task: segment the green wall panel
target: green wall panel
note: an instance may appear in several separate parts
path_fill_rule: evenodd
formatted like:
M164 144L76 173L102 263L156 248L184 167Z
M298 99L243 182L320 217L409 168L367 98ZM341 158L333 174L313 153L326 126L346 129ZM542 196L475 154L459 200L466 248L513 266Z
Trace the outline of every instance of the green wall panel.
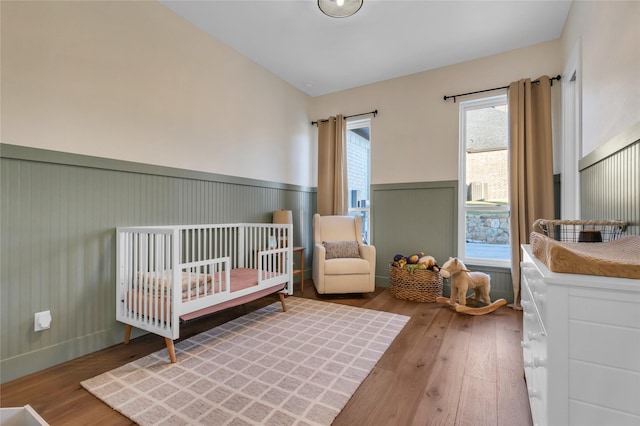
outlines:
M491 276L490 282L491 288L490 295L493 301L501 298L505 299L509 303L513 303L513 286L510 268L494 267L481 265L465 264L470 270L484 272ZM444 292L448 297L450 293L450 286L447 280L444 285Z
M270 222L274 210L289 209L294 211L294 244L306 246L307 277L311 276L312 213L315 209L315 189L178 170L96 158L2 145L2 158L0 162L0 280L0 346L2 382L36 371L123 341L123 328L115 319L115 228L119 226L249 222ZM34 333L34 313L51 309L52 319L51 329Z
M457 252L457 181L436 182L378 185L373 187L372 210L373 238L377 253L376 266L376 285L381 286L389 286L389 264L397 253L408 255L421 251L434 257L441 266L451 257L455 257ZM510 269L506 268L466 265L474 270L488 273L491 277L491 295L493 299L504 298L509 302L513 301L512 279ZM442 288L445 296L450 296L450 284L446 279Z
M585 168L580 172L581 190L581 213L583 219L594 219L623 220L630 223L625 235L640 235L640 141L635 141L619 151Z
M376 267L377 285L388 286L389 264L397 253L408 255L421 251L436 258L438 264L443 264L449 257L455 255L457 248L457 181L418 183L383 185L372 186L372 237L377 252Z

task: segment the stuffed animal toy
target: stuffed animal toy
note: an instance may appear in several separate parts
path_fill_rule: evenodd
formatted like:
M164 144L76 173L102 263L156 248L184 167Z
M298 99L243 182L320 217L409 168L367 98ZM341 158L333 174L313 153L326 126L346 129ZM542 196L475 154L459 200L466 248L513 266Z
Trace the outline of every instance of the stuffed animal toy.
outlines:
M490 295L490 276L481 272L472 272L467 269L463 262L456 258L450 258L440 269L440 273L442 277L451 279L451 295L449 300L449 304L454 305L457 298L459 305L466 306L466 294L469 289L473 289L475 293L475 300L478 301L481 299L487 304L491 304Z
M424 265L425 269L432 270L438 273L439 269L439 268L434 257L426 255L428 256L423 256L418 260L418 264Z
M411 274L413 274L415 270L425 270L427 269L425 265L421 264L417 263L419 264L406 264L403 269L404 269L410 273Z
M394 257L393 265L399 267L399 268L403 268L407 263L407 261L405 257L401 254L396 254Z
M419 263L419 259L424 256L424 253L422 252L418 252L420 253L413 254L406 258L408 264L417 264Z

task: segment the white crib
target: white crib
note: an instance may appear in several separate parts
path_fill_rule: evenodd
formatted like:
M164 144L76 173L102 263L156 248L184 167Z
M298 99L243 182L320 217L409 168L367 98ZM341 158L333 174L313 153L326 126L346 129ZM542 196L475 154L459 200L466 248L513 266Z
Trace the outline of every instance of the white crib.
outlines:
M126 324L124 344L129 342L132 327L136 327L165 337L171 361L176 362L173 340L179 338L179 321L192 319L251 301L279 291L280 300L285 311L284 294L293 294L292 224L216 224L206 225L132 227L117 228L117 268L116 319Z

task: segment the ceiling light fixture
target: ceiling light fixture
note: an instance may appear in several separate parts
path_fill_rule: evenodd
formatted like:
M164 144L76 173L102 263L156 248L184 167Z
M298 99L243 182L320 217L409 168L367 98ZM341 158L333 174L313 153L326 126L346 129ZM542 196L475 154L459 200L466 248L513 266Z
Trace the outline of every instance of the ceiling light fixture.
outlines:
M318 6L321 11L328 16L336 18L343 18L351 16L357 12L363 6L363 0L318 0Z

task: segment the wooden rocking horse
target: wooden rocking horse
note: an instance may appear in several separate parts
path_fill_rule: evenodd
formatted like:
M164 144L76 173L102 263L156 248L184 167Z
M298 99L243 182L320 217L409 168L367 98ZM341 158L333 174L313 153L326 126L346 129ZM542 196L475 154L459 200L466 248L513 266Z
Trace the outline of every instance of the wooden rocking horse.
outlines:
M470 315L483 315L494 311L507 303L505 299L501 299L491 302L489 294L490 290L490 276L481 272L472 272L467 269L463 262L456 258L450 258L440 269L440 273L443 278L450 278L451 286L451 294L450 298L442 297L437 297L436 302L447 304L452 307L458 312ZM474 298L467 299L467 293L470 288L476 293ZM474 306L467 306L467 301L472 302Z

